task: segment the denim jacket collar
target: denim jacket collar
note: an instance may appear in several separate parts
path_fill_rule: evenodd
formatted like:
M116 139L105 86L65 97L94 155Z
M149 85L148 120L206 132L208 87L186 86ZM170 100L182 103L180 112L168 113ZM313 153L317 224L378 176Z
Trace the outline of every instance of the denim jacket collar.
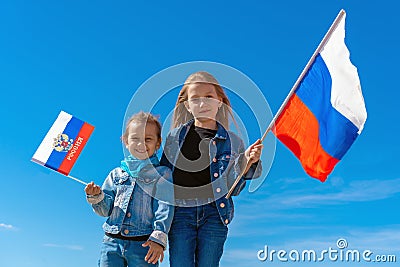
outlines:
M125 160L121 161L121 169L129 173L131 177L136 178L138 177L138 175L142 169L149 165L153 165L157 166L159 165L159 161L157 156L155 152L152 156L146 159L142 160L136 158L131 155L126 158Z

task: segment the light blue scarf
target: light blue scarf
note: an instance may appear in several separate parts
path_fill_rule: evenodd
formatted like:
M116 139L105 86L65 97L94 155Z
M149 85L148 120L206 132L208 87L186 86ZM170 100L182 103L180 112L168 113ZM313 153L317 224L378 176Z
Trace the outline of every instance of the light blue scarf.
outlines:
M157 166L159 165L159 161L157 155L154 153L152 156L146 159L142 160L136 158L131 155L126 158L125 160L121 161L121 168L125 171L129 173L131 177L136 178L137 178L140 171L145 167L149 165L153 165Z

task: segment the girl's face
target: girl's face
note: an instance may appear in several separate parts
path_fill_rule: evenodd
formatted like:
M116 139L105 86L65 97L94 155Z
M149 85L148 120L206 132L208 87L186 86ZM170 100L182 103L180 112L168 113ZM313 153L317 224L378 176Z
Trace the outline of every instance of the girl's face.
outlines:
M195 119L199 121L204 122L211 120L215 121L218 110L222 105L221 98L217 94L215 87L211 84L203 83L198 83L189 85L187 92L188 97L188 101L185 105L188 111L192 113Z
M128 132L128 136L126 142L126 147L132 155L138 159L143 160L148 158L154 154L156 150L160 147L161 141L158 135L158 130L157 126L153 123L139 123L133 122L129 125Z

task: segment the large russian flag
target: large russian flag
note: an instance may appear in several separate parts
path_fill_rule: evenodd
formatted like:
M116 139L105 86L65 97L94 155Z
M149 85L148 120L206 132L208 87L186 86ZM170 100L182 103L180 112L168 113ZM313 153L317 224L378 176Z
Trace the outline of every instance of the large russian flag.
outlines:
M324 182L332 171L335 165L339 162L361 132L367 118L367 114L356 67L350 61L350 55L345 43L345 14L343 10L344 15L328 40L318 54L297 88L291 96L287 104L276 120L273 131L277 138L287 146L300 161L307 174Z
M33 156L32 161L68 176L69 173L90 136L95 127L63 111L60 112L60 113Z

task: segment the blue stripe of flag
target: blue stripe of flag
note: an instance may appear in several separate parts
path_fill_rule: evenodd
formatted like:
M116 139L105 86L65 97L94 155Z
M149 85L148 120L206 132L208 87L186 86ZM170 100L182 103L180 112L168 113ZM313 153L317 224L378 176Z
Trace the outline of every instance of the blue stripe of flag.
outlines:
M349 120L335 109L331 103L331 93L332 79L328 69L321 55L318 55L296 91L296 94L311 111L319 122L319 134L320 144L327 153L333 157L340 160L358 136L358 128Z
M72 138L75 142L75 140L79 133L84 123L83 121L75 117L72 117L70 121L67 124L63 132L65 134L71 139ZM58 169L66 156L68 152L59 152L55 150L53 150L46 163L45 166L55 170L59 170ZM53 138L57 138L56 136Z

